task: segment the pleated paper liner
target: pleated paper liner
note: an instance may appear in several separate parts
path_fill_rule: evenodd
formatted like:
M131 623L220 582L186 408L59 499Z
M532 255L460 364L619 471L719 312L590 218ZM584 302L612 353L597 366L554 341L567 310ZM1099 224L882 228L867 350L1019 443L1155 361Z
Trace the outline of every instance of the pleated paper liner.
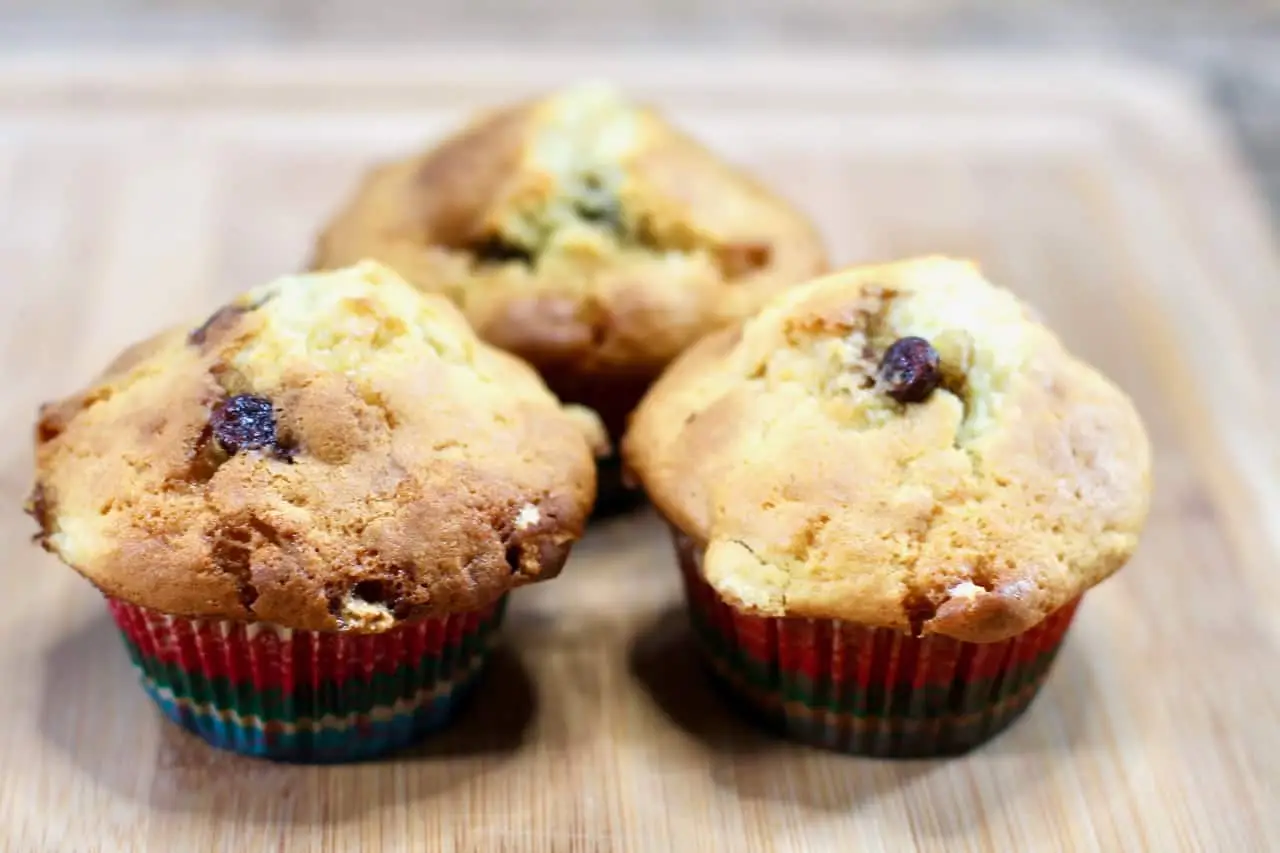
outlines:
M767 727L793 739L832 750L879 757L925 757L961 753L986 742L1009 725L1029 706L1045 679L1075 613L1079 599L1064 606L1029 631L1003 642L977 644L938 636L914 637L892 629L868 627L834 620L759 617L742 613L725 603L701 575L701 548L678 532L675 538L696 638L714 678L733 703Z
M403 624L383 633L366 635L292 630L270 624L181 618L112 599L107 600L146 690L170 719L218 747L263 758L302 762L332 762L365 759L408 745L451 721L477 681L505 608L505 596L484 610Z

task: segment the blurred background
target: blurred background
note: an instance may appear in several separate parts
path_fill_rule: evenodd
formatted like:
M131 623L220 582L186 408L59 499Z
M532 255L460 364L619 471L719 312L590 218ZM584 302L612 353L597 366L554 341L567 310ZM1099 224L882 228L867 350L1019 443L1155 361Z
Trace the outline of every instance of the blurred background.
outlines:
M613 45L641 49L739 50L762 47L934 47L1015 50L1053 49L1148 60L1193 76L1232 129L1274 214L1280 210L1280 0L899 0L876 4L834 0L655 0L631 4L616 0L543 0L537 3L422 0L0 0L0 54L53 49L102 50L143 46L179 50L331 45L365 47L381 44L408 44Z

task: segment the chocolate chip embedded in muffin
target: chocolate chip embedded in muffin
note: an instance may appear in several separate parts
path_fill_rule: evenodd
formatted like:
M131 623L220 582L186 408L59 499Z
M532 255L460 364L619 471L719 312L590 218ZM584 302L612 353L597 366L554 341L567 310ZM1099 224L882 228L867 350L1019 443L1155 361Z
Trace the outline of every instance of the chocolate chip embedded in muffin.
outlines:
M220 445L228 454L233 455L243 450L270 450L280 457L291 461L292 451L279 443L273 406L269 400L251 394L241 394L229 398L221 403L214 409L210 421L214 436Z
M886 351L880 363L877 374L878 380L886 394L901 403L916 403L925 401L940 382L942 377L939 354L928 341L920 337L910 336L895 341Z
M532 253L523 247L511 243L496 235L490 235L470 245L467 249L478 264L501 264L511 262L516 262L528 265L532 265L534 258Z

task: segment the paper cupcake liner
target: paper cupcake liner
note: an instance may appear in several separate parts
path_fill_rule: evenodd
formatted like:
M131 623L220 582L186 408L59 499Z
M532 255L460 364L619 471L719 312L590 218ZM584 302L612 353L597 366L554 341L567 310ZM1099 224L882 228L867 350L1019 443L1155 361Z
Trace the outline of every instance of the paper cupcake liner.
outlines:
M219 748L277 760L311 762L355 761L405 746L449 722L476 682L505 608L505 596L484 610L404 624L383 633L366 635L292 630L271 624L182 618L112 599L107 601L146 690L169 718Z
M1030 630L1003 642L979 644L938 636L913 637L899 631L832 620L760 617L741 613L723 601L701 575L701 548L679 533L676 540L695 637L714 678L733 703L770 728L792 739L838 751L881 757L926 757L964 752L994 737L1027 709L1045 679L1075 613L1079 598L1064 606Z

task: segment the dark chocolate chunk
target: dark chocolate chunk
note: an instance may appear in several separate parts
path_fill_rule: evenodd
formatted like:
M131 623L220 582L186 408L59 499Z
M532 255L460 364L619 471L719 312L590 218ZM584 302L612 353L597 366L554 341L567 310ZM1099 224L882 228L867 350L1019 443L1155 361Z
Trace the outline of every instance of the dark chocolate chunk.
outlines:
M885 392L900 403L915 403L925 401L941 380L940 359L938 353L928 341L922 338L912 336L896 340L886 351L878 368L878 381Z
M264 398L253 395L245 394L231 397L219 404L213 411L210 422L214 437L227 453L233 455L243 450L272 450L286 457L290 454L278 444L275 418L272 403Z
M532 264L533 256L531 252L523 247L509 242L496 235L489 235L468 247L469 253L481 264L498 264L510 262L518 262L526 264Z

